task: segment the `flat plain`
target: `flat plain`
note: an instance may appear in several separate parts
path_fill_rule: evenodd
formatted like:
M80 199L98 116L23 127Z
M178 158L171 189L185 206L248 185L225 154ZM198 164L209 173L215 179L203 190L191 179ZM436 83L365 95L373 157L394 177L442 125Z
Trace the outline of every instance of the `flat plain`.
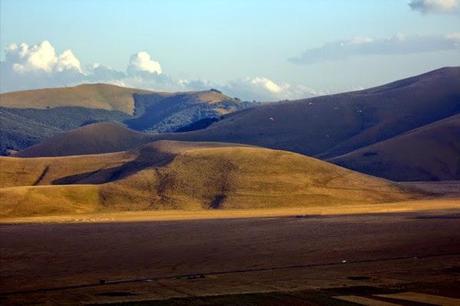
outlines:
M233 212L225 211L226 217L219 217L210 211L206 217L203 212L185 212L182 218L163 212L156 219L152 217L155 212L149 212L151 218L131 218L94 216L85 220L57 219L42 219L14 220L0 225L1 254L0 269L0 303L5 304L41 304L57 302L72 304L137 303L141 305L252 305L256 304L279 305L320 305L325 304L350 305L350 298L340 299L336 297L358 295L380 301L392 301L379 295L413 292L459 299L460 261L460 211L457 198L401 203L399 209L360 214L349 210L324 211L320 214L306 214L301 209L283 213L267 210ZM415 305L400 300L396 305ZM406 209L419 205L425 209Z

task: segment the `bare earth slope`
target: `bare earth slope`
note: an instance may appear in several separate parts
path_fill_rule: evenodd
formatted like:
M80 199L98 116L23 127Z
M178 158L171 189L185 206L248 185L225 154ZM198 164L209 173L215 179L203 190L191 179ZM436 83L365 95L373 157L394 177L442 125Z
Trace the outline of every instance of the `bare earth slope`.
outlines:
M220 143L190 143L161 141L152 143L131 151L107 154L48 158L24 158L6 157L0 158L0 180L1 214L5 217L113 211L173 209L257 208L291 207L307 207L311 205L335 205L372 203L403 200L417 196L391 182L364 175L318 160L293 153L262 148Z
M358 171L398 181L435 180L460 180L460 115L456 115L446 119L424 126L388 140L377 143L329 160L334 163Z

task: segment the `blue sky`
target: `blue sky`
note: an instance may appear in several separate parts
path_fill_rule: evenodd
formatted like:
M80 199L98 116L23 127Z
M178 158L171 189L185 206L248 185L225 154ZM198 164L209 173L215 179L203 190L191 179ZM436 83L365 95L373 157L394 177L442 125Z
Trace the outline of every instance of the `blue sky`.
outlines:
M89 81L99 81L90 68L95 62L111 68L101 80L118 84L170 90L185 89L200 89L207 86L219 87L235 95L241 93L245 99L260 99L295 98L304 95L341 91L368 87L440 67L460 65L460 16L457 0L374 0L312 0L308 1L214 0L172 0L168 1L108 0L1 0L0 37L2 66L10 65L11 69L3 67L1 91L42 87L60 86ZM17 58L18 49L5 51L11 44L26 43L29 48L47 40L56 51L56 58L68 48L80 64L79 72L87 77L71 75L69 65L60 66L54 62L45 77L28 66L21 70L21 74L13 69L13 60L26 62L27 58ZM161 64L161 72L147 69L143 65L149 61ZM125 76L115 73L109 78L111 71L125 73L131 59L132 72ZM145 51L150 58L140 56L132 58L141 51Z

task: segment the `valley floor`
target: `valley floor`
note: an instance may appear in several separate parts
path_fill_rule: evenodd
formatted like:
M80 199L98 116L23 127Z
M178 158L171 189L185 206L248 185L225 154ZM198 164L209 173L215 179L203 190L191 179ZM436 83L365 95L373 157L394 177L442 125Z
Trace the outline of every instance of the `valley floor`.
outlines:
M18 217L0 218L0 224L47 223L105 223L163 221L190 220L221 219L256 218L299 217L330 216L335 215L394 213L401 212L412 212L453 210L460 209L460 197L446 197L444 198L373 204L366 204L322 206L316 206L295 208L247 209L203 210L192 211L174 210L118 212L108 212L85 214L63 215L28 217Z
M245 211L153 213L146 217L141 213L111 215L114 220L104 219L109 217L53 217L59 219L33 219L38 223L0 224L1 253L0 258L0 304L14 304L82 304L138 302L142 305L269 305L350 305L350 301L362 301L368 299L398 305L416 305L403 299L432 299L433 304L458 305L460 297L460 203L458 199L446 199L378 205L370 207L326 208L322 210L296 211ZM398 294L383 297L382 294ZM15 220L21 222L32 220Z

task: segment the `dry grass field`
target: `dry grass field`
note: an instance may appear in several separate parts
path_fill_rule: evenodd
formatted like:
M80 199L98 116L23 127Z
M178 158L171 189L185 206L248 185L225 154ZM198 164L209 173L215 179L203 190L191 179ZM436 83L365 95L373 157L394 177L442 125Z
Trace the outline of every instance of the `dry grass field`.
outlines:
M312 158L289 152L235 144L158 141L129 151L95 155L32 158L0 157L0 192L2 217L0 221L0 304L5 305L83 305L102 304L125 305L287 305L348 305L352 302L391 303L398 305L415 305L409 299L427 298L431 301L458 302L458 272L460 268L460 206L459 181L397 183L361 174Z
M280 217L268 216L256 218L246 218L241 215L224 219L211 216L207 219L195 220L168 220L119 222L82 222L70 224L0 224L1 253L0 258L0 300L3 305L62 304L141 303L136 305L236 305L351 305L335 297L346 296L350 299L368 298L372 300L394 301L376 295L410 292L444 298L458 299L458 275L460 267L460 209L417 212L333 215L295 215ZM414 305L398 300L396 305Z
M84 84L75 87L57 88L52 88L5 93L0 95L0 106L18 108L39 108L73 106L111 110L116 110L130 114L134 111L134 104L133 93L147 93L150 91L128 88L105 84Z
M316 159L289 152L233 144L160 141L145 145L134 150L117 153L49 158L26 158L0 157L0 195L4 199L1 204L1 217L17 217L85 213L174 209L189 210L216 209L238 209L334 206L379 203L416 199L426 194L414 188L354 172Z

